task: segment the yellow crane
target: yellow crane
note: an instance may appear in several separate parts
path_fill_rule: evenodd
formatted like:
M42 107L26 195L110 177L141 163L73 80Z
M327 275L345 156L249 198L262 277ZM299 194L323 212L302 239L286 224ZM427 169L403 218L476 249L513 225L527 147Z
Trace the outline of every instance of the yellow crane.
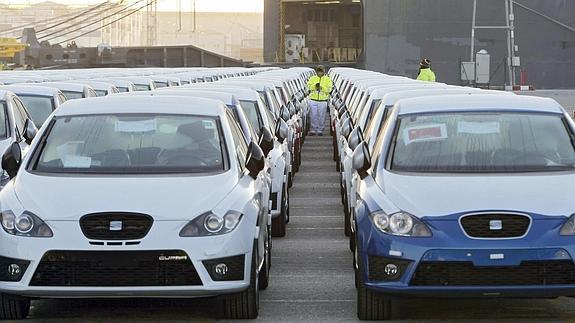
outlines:
M23 44L18 42L16 38L0 38L0 58L14 58L15 54L23 50L27 47L27 44Z

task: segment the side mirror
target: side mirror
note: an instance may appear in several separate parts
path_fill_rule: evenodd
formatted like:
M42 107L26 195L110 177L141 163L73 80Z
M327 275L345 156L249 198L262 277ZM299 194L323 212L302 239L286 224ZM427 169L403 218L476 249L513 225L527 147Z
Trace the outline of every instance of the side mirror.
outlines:
M358 173L358 174L362 180L367 176L367 172L371 166L371 159L369 153L367 143L363 142L358 146L357 146L353 152L352 159L352 166Z
M362 132L360 127L358 126L351 132L348 138L348 144L351 150L353 151L363 140Z
M290 118L291 117L292 117L297 113L296 108L294 104L290 102L289 107Z
M246 167L249 171L249 175L253 178L256 179L259 173L264 169L265 163L265 156L261 148L255 143L251 142L248 148L248 154L246 160Z
M28 119L27 119L24 126L25 130L23 134L25 141L29 146L35 137L38 131L32 120Z
M289 134L289 128L287 124L283 119L279 119L276 123L276 125L275 134L279 142L283 144L283 143L287 138Z
M265 157L267 157L269 153L274 147L274 137L270 131L266 127L262 127L261 132L260 141L259 145L263 152Z
M21 148L17 142L13 142L4 153L2 157L2 168L6 171L10 178L14 178L17 174L22 161Z
M352 129L351 129L352 127L351 122L349 117L345 117L341 122L341 134L344 138L348 138Z

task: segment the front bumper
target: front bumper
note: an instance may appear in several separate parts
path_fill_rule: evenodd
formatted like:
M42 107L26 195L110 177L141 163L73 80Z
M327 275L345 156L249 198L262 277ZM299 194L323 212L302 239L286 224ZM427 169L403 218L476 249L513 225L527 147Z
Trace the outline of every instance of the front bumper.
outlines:
M433 228L434 236L429 238L414 238L393 236L382 233L363 220L372 221L364 218L358 222L357 234L360 253L359 258L366 287L394 297L409 296L432 297L499 298L553 298L563 296L575 296L575 264L573 258L575 247L571 237L559 236L558 231L565 218L558 218L540 221L535 221L532 228L525 237L517 239L474 239L466 237L460 229L457 221L431 221L427 224ZM401 274L395 276L389 276L385 269L388 263L395 264Z
M139 241L138 245L94 245L83 235L77 221L46 221L54 232L54 238L38 238L14 237L0 231L0 256L25 260L30 262L21 279L15 282L0 281L0 292L31 297L68 298L113 297L204 297L241 291L249 287L252 253L254 237L253 223L243 220L233 232L219 236L188 238L180 238L177 233L188 221L156 221L147 236ZM121 272L124 264L110 265L111 261L101 266L91 263L88 268L82 267L82 277L88 277L92 270L101 270L98 274L99 284L91 282L74 283L70 285L38 283L36 272L51 273L50 267L44 262L44 271L39 270L44 256L51 251L62 254L78 252L89 257L98 252L116 253L121 256L150 251L151 253L163 251L179 251L187 256L186 261L191 262L200 282L177 285L167 283L149 284L145 286L122 284L105 284L110 282L103 278L102 271L114 276L114 270ZM219 281L213 280L204 261L236 256L243 258L243 268L238 268L239 276L237 280ZM178 263L173 266L161 267L166 260L159 261L156 254L148 260L162 268L158 273L170 279L172 274L182 276L178 271L182 268ZM76 264L62 262L57 273L67 272L73 276L79 270ZM132 262L130 273L138 275L143 273L134 270ZM166 257L175 253L167 252Z

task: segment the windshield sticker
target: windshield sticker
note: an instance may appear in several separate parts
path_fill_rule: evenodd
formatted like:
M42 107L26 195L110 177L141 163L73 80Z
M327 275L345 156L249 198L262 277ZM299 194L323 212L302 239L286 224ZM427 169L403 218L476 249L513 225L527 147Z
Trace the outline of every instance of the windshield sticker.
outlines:
M403 136L405 145L415 142L431 141L438 140L442 140L447 139L447 130L445 124L428 124L430 125L417 126L406 128Z
M57 152L60 158L62 159L66 156L76 156L81 154L82 147L84 146L84 141L70 141L57 147Z
M115 126L115 131L123 133L133 133L156 132L157 129L156 119L151 119L147 120L127 121L117 120Z
M204 129L215 129L215 126L213 121L209 120L202 120L202 122Z
M500 122L479 122L459 121L458 124L458 133L475 134L500 134Z
M92 161L91 157L80 156L66 155L68 156L63 156L61 159L62 163L65 168L90 168L92 163Z

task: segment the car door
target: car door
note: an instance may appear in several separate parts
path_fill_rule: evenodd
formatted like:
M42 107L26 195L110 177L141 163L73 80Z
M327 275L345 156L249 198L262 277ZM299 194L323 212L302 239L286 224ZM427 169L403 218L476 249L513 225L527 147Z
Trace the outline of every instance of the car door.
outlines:
M254 188L255 186L255 192L261 193L260 204L259 206L262 211L258 220L258 225L260 228L258 238L260 242L266 242L268 237L269 227L271 224L271 216L269 213L269 187L265 176L265 172L262 171L255 179ZM236 148L236 156L241 172L242 176L249 176L246 169L246 164L248 152L248 144L245 139L243 133L231 112L228 110L226 113L226 117L231 129L232 135L232 139ZM260 264L266 252L264 243L259 243L258 246L259 250L258 255L262 258L257 260Z

